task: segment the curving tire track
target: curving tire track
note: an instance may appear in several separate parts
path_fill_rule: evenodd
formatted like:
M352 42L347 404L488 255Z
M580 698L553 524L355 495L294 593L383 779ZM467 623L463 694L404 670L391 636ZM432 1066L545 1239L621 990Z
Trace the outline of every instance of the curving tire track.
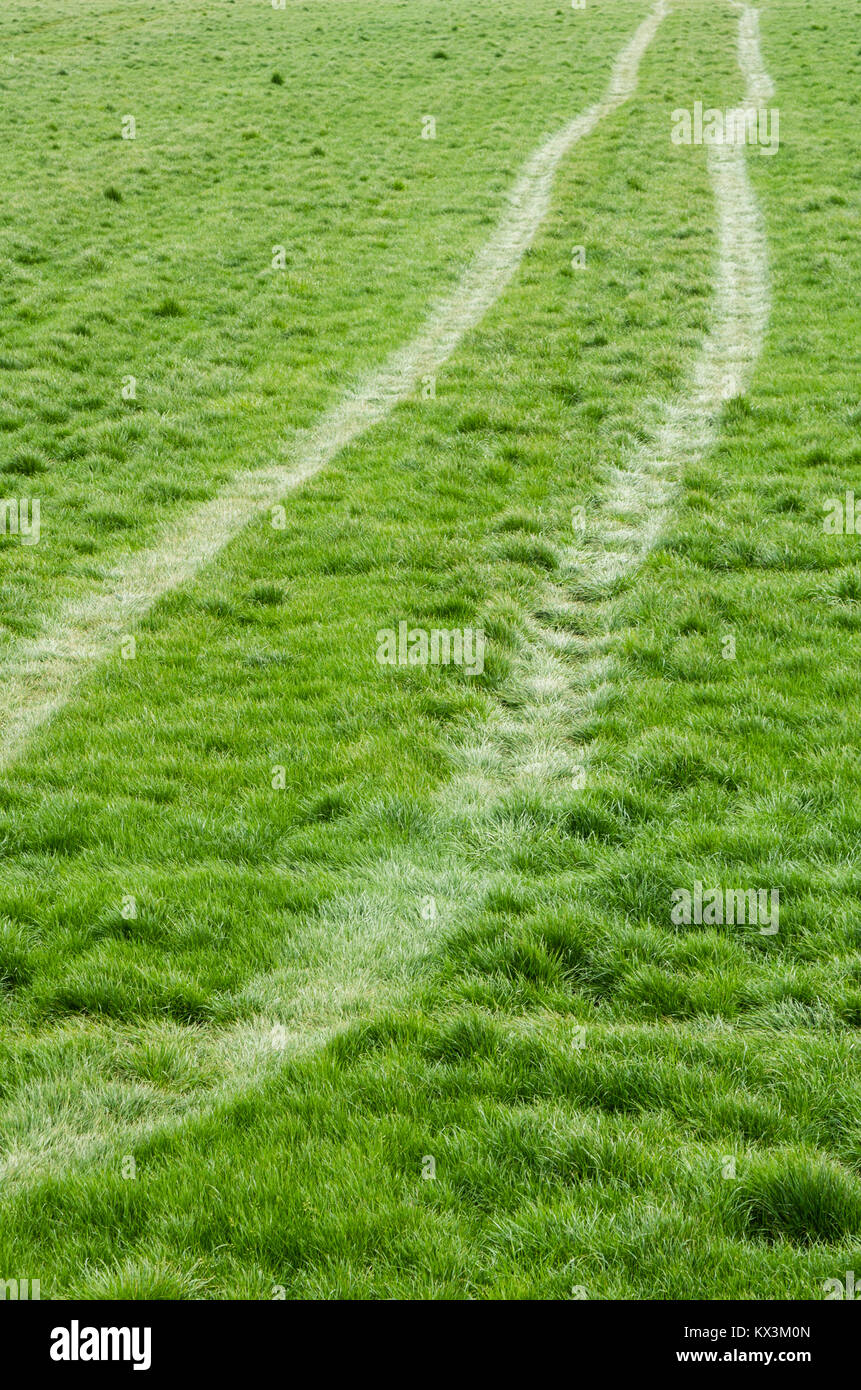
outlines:
M582 630L599 632L590 639L561 639L554 629L533 620L522 648L514 680L522 697L515 717L499 712L494 732L466 755L470 773L463 792L477 808L514 779L537 789L549 780L575 778L588 759L588 750L572 746L570 733L600 701L613 671L607 648L614 621L614 595L645 558L664 530L679 480L686 468L702 460L716 441L723 405L746 390L762 346L769 314L768 254L765 227L748 174L744 144L706 146L717 219L717 257L712 325L693 364L687 392L667 406L652 445L609 473L599 513L581 543L565 552L559 581L547 587L541 611L583 618ZM775 93L760 53L758 11L749 5L735 4L740 13L737 53L746 88L741 109L758 108ZM514 746L520 750L516 759L504 751Z
M660 0L615 61L604 97L553 135L531 156L512 189L507 210L453 293L436 307L416 337L396 353L356 391L323 416L316 426L299 437L290 464L278 464L237 475L218 497L197 507L166 530L159 544L130 556L105 585L85 600L68 604L46 623L39 637L14 643L0 659L0 769L11 764L35 732L70 701L77 685L93 665L108 658L126 634L164 594L187 582L256 516L317 474L342 450L415 392L423 377L437 373L468 331L476 326L510 281L548 210L554 176L565 154L634 93L641 59L667 11L667 0Z
M406 927L402 908L406 891L413 904L424 893L449 903L458 892L461 921L480 907L481 883L464 900L462 879L452 864L465 806L478 823L516 783L547 788L555 777L569 777L578 760L568 738L571 726L597 701L612 670L606 648L618 585L643 560L665 524L682 468L704 456L716 438L722 406L745 389L765 335L769 302L766 241L763 223L747 173L743 146L709 147L708 157L718 220L718 246L712 326L693 364L688 392L667 407L653 445L608 476L602 512L583 545L570 550L566 575L547 595L553 605L597 605L603 635L573 651L560 651L555 633L535 620L525 638L515 679L525 697L515 722L501 712L461 751L461 772L442 791L434 842L372 867L321 914L311 945L327 951L325 978L311 967L298 983L295 967L256 978L243 990L243 1002L255 1008L259 1022L200 1038L201 1055L220 1077L205 1093L170 1100L131 1129L127 1123L105 1128L102 1073L133 1030L107 1029L100 1066L84 1059L62 1089L69 1104L52 1107L50 1096L21 1093L16 1102L20 1120L18 1149L0 1167L0 1176L22 1182L48 1167L92 1159L114 1145L181 1125L217 1102L254 1087L280 1062L271 1045L272 1018L283 1020L282 1048L291 1056L324 1043L372 999L406 978L427 948L427 932ZM502 290L545 211L553 171L568 146L629 93L641 55L666 9L660 4L617 61L606 100L579 117L534 155L517 186L521 195L462 283L463 296L440 307L420 336L377 376L368 392L341 407L314 433L300 474L277 471L257 476L247 503L249 516L266 500L316 472L332 454L370 422L355 413L366 400L372 420L381 419L410 381L427 371L427 354L448 352ZM738 57L746 83L745 104L761 105L773 91L759 55L757 11L740 5ZM225 540L239 527L241 511L227 511L222 523ZM437 851L440 838L450 846L442 871ZM224 541L202 549L195 569Z

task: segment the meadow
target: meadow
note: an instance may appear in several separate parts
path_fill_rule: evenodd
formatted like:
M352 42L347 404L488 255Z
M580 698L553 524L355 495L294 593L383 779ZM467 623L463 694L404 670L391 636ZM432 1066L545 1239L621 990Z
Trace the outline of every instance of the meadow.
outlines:
M188 579L160 595L104 660L73 652L78 675L57 710L0 763L0 1278L40 1279L43 1298L273 1299L809 1299L861 1261L861 886L856 721L861 584L857 536L824 529L826 500L860 489L858 43L852 0L761 0L759 40L780 112L780 149L744 160L768 245L768 325L745 389L720 410L706 448L679 468L643 555L601 580L599 550L627 544L624 517L608 530L608 478L651 449L717 319L720 227L705 149L671 142L673 109L741 100L737 6L674 0L641 60L635 92L575 145L556 170L548 213L502 293L430 380L239 531ZM481 252L530 153L604 93L614 60L652 5L592 0L581 10L542 0L361 0L81 3L10 0L0 17L0 129L7 189L0 213L0 492L41 501L38 545L0 536L0 715L39 674L31 645L69 608L122 587L124 566L229 492L237 476L293 456L311 428L416 333ZM406 621L417 630L482 628L484 669L379 663L377 634ZM779 891L779 928L671 921L672 892L700 884Z

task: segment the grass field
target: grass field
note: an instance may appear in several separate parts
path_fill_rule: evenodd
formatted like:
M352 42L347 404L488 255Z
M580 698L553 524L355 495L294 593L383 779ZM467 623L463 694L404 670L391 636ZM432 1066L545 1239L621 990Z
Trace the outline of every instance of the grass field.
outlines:
M635 87L560 158L546 216L494 300L451 344L444 363L376 410L315 471L207 550L208 526L255 471L284 469L469 280L533 151L605 94L616 57L651 13L651 1L385 0L54 1L8 0L0 17L0 132L7 180L0 216L0 492L40 503L39 541L0 537L0 1279L40 1279L43 1298L809 1299L861 1262L861 879L856 722L861 593L858 535L826 530L827 500L861 488L859 368L859 41L853 0L760 0L759 46L780 114L780 148L738 153L768 258L757 287L709 149L670 140L675 108L735 108L746 92L737 44L742 8L719 0L673 0L641 57ZM673 921L673 894L696 885L779 894L779 927ZM483 630L484 667L379 662L379 632ZM759 293L763 341L743 341L743 386L691 406L709 347ZM134 573L148 576L147 601L125 610L119 597ZM664 459L670 434L690 446Z

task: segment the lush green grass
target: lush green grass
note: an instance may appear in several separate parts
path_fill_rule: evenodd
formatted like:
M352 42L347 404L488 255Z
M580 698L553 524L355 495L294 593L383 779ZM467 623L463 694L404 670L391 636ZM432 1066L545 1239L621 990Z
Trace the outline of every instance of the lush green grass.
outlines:
M727 408L718 447L685 481L669 534L612 607L596 601L587 629L613 619L614 682L569 735L590 748L588 788L505 793L504 779L477 815L458 795L458 773L500 706L518 709L517 653L571 534L571 506L595 507L606 468L648 440L659 402L679 394L712 310L714 211L702 149L671 146L669 111L698 99L728 107L740 94L732 9L679 3L644 61L637 98L579 146L557 180L552 213L511 288L438 379L436 400L408 402L287 503L287 530L253 525L192 586L160 604L142 626L136 659L101 669L5 780L1 826L2 1144L9 1157L0 1275L40 1278L47 1297L365 1297L810 1297L861 1259L861 1180L858 805L852 715L861 588L856 537L823 534L822 501L859 484L856 285L859 169L853 159L858 61L849 3L763 4L762 45L781 111L781 151L747 158L771 244L772 327L749 395ZM0 225L7 264L1 438L12 489L44 498L40 546L3 545L4 624L18 634L239 467L254 466L409 333L488 231L519 162L542 135L601 93L610 61L646 7L332 3L275 11L255 5L98 7L46 26L42 9L16 1L0 22L16 61L0 78L32 122L19 128L3 101L15 196ZM416 626L486 626L486 673L378 666L375 632L405 617ZM694 882L780 888L780 929L672 927L669 893ZM139 410L121 403L117 382L142 359ZM286 276L265 272L272 243L289 243ZM138 141L113 145L124 112L138 113ZM131 15L140 27L140 57L124 67ZM41 180L32 180L34 127L46 140ZM438 141L418 140L422 112L437 112ZM570 268L576 244L587 245L587 270Z

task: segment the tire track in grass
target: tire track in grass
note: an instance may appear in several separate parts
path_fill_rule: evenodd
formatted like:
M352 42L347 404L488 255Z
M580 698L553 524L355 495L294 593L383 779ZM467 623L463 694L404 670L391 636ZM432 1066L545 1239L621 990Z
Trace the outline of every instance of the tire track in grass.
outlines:
M513 715L498 706L493 728L469 751L469 774L463 785L464 801L478 813L501 783L539 792L554 781L584 779L588 752L572 746L570 731L585 722L603 698L613 668L608 649L614 625L614 598L661 536L684 469L703 460L716 440L723 406L745 391L763 342L769 313L768 255L764 223L748 176L744 143L705 146L718 223L713 324L695 361L686 395L667 406L653 433L654 443L632 455L626 467L609 470L599 513L580 541L560 555L559 580L547 586L541 612L528 623L512 683L522 696ZM758 11L749 5L733 4L740 12L737 58L746 84L740 111L756 110L775 93L760 53ZM572 625L595 636L577 638L564 630Z
M0 1168L0 1175L20 1180L113 1150L120 1140L130 1147L154 1131L169 1132L218 1103L260 1085L284 1060L315 1048L381 1004L392 1004L438 944L440 929L459 928L477 916L489 886L505 869L470 873L463 865L483 861L482 832L494 836L493 811L515 786L548 794L557 778L569 779L581 762L569 734L600 699L611 671L607 649L619 586L633 573L662 531L682 468L704 456L715 440L723 405L744 390L761 347L768 317L767 253L763 224L747 174L743 147L708 147L708 159L718 218L718 246L712 326L692 366L689 392L666 408L651 447L633 455L628 466L610 471L601 511L580 544L569 550L561 579L549 587L541 613L583 611L600 635L586 641L563 636L540 616L527 620L513 683L522 701L516 717L498 710L458 751L460 771L439 793L433 823L425 835L365 873L357 872L294 944L282 968L251 980L236 1001L254 1014L252 1021L221 1032L182 1034L207 1072L220 1078L201 1093L166 1096L159 1106L145 1087L124 1092L125 1107L134 1103L143 1118L105 1124L104 1072L112 1052L119 1059L141 1030L111 1027L92 1046L100 1056L67 1076L19 1099L20 1148ZM760 105L773 90L759 58L757 11L744 6L739 27L739 61L746 80L745 107ZM429 922L417 910L423 898L433 899L437 909ZM477 827L479 844L464 845L464 824ZM66 1040L81 1025L74 1023L60 1031ZM621 58L613 72L626 72Z
M221 1031L105 1023L96 1030L75 1019L27 1042L39 1058L33 1078L4 1111L7 1155L0 1163L0 1179L17 1182L93 1158L119 1142L137 1142L148 1133L182 1124L188 1117L265 1079L283 1051L291 1055L320 1045L404 977L422 956L421 945L403 925L413 920L422 872L394 860L375 869L373 888L365 877L348 884L325 916L308 928L296 957L284 969L251 983L244 995L259 1014L255 1022ZM122 636L164 594L188 580L255 516L318 473L338 452L384 418L398 402L411 395L422 378L440 368L463 337L479 321L508 284L548 210L555 172L566 153L634 93L641 59L668 10L667 0L659 0L615 60L604 96L547 140L528 160L511 192L509 206L453 293L436 307L417 337L289 447L293 461L237 476L229 489L178 521L157 546L130 557L102 590L61 610L34 640L16 643L0 660L0 768L8 768L34 734L66 705L89 668L114 652ZM138 1044L175 1047L182 1038L184 1069L200 1074L197 1091L174 1088L160 1094L129 1077L128 1056ZM450 898L460 889L456 871L448 884L434 865L436 888Z
M310 970L297 990L295 967L257 979L245 988L241 999L261 1016L278 1017L299 1036L308 1022L319 1024L337 996L342 1018L361 1015L380 993L390 995L392 981L407 981L424 955L434 948L434 930L423 923L417 908L424 898L436 901L440 923L456 929L475 919L491 883L505 871L486 868L519 847L517 828L501 833L498 812L514 790L548 797L557 781L570 786L586 759L571 737L601 700L613 670L609 651L620 587L634 573L663 531L684 467L702 460L716 441L723 406L746 389L765 336L769 309L768 264L764 223L748 177L743 146L706 147L718 223L712 325L692 364L687 392L662 410L651 445L632 455L627 466L609 471L601 509L584 539L565 554L559 580L548 586L538 614L524 618L522 640L505 700L451 752L458 772L438 793L433 822L424 836L374 868L373 873L344 892L314 926L313 944L331 967L323 974ZM760 105L772 91L759 54L756 11L744 6L739 27L739 62L745 81L744 108ZM595 635L585 640L553 626L553 615L570 617L573 611Z
M518 848L518 831L501 832L498 812L514 792L549 797L555 785L578 786L587 769L588 754L571 739L603 699L612 675L611 644L620 589L635 572L663 532L684 468L704 460L717 438L723 407L745 391L763 343L769 314L768 256L764 223L747 172L744 145L706 146L718 224L712 324L693 362L686 392L663 408L654 430L654 443L632 454L626 466L608 471L600 510L583 539L562 555L558 580L548 585L537 613L524 616L521 641L504 701L451 752L458 772L438 793L436 820L425 840L375 868L373 881L343 894L317 927L320 950L328 941L333 970L329 979L310 974L287 1003L275 974L248 986L243 997L263 1014L275 1011L301 1032L303 1019L319 1019L326 1007L333 981L344 990L343 1001L359 1012L363 996L372 999L383 975L410 974L410 963L429 949L416 906L424 897L436 900L444 925L459 928L474 918L494 877L483 868ZM746 86L741 109L758 108L773 92L759 52L757 10L741 5L737 55ZM572 619L593 636L580 638L553 621Z
M0 658L0 769L10 766L34 734L72 699L78 683L96 663L108 659L126 635L162 596L188 581L254 518L320 472L340 452L415 392L423 378L439 371L467 332L477 325L508 284L547 213L556 169L569 150L634 93L641 59L667 10L667 0L659 0L615 61L604 96L549 138L531 155L510 193L508 208L452 294L435 308L414 340L392 354L383 366L290 445L291 460L237 475L226 490L176 521L163 535L159 544L129 556L97 591L60 609L36 638L14 642Z

